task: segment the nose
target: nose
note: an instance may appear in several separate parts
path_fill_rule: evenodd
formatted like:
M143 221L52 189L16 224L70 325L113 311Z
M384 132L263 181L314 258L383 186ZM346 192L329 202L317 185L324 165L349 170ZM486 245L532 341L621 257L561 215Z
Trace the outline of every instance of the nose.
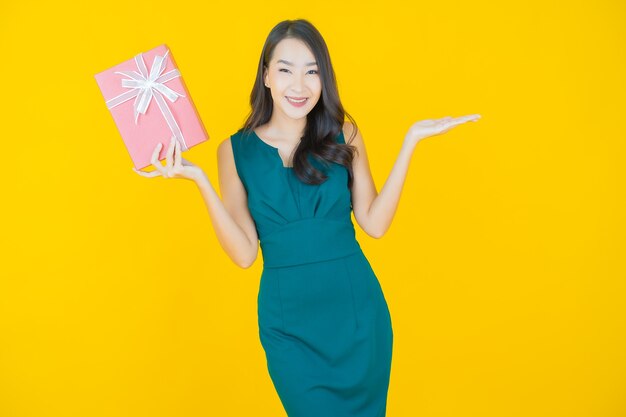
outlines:
M304 84L302 75L296 75L293 79L292 88L295 94L298 94L302 92L303 88L303 84Z

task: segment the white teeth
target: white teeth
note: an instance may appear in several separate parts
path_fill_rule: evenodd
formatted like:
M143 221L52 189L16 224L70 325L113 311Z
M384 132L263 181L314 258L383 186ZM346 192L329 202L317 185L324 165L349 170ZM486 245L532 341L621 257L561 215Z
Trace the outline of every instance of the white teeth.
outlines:
M306 98L305 98L301 100L295 100L288 97L287 98L288 100L295 103L301 103L308 99Z

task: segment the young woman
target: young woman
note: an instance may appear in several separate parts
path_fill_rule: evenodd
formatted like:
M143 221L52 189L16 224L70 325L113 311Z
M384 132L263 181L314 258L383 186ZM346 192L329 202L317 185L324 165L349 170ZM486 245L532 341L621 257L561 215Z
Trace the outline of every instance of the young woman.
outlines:
M264 260L258 296L258 319L260 340L266 355L268 371L287 414L291 417L385 417L392 355L393 333L389 310L378 280L356 239L350 212L367 235L380 239L385 233L394 217L413 150L421 139L445 132L457 125L479 119L479 115L420 121L410 127L396 162L379 194L371 175L363 139L355 123L344 122L345 115L355 122L342 108L327 47L321 35L309 21L300 19L281 22L272 29L263 48L251 97L252 110L242 128L218 145L217 154L221 200L203 170L181 156L180 142L170 140L165 167L158 162L159 145L151 158L156 170L150 173L136 171L146 177L184 178L196 182L204 199L221 246L237 265L247 269L257 258L259 240Z

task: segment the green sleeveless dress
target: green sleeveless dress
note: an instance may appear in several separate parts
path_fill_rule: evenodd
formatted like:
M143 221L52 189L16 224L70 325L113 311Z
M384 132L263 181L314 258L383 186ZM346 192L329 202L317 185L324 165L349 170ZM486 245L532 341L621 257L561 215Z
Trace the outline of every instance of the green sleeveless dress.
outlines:
M247 192L249 210L255 222L262 252L263 266L258 295L258 323L260 340L266 356L269 374L288 417L385 417L392 356L393 332L388 306L377 278L355 237L355 232L351 217L351 192L348 186L348 170L335 162L326 167L309 155L309 159L316 168L324 170L329 178L321 185L310 185L299 180L291 167L284 167L278 149L264 142L253 130L240 130L230 137L237 172ZM342 131L337 138L338 143L346 142Z

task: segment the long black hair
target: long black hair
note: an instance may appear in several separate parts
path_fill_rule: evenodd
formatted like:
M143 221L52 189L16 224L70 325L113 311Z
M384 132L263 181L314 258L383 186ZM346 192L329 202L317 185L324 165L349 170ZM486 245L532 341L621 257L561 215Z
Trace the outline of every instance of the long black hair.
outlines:
M241 129L247 133L270 120L273 108L273 102L270 90L265 88L263 78L264 68L268 68L276 45L285 38L295 38L305 43L312 52L318 65L322 89L320 99L307 116L305 132L293 156L293 169L300 180L309 184L321 184L327 179L327 175L314 167L306 157L310 155L326 166L331 161L345 166L349 174L348 188L352 187L353 179L352 162L357 148L353 145L337 143L335 139L342 130L346 115L354 126L352 137L356 135L358 129L355 120L344 110L340 101L334 72L326 43L318 30L309 21L302 19L281 21L270 32L263 47L258 65L257 73L250 98L251 110Z

